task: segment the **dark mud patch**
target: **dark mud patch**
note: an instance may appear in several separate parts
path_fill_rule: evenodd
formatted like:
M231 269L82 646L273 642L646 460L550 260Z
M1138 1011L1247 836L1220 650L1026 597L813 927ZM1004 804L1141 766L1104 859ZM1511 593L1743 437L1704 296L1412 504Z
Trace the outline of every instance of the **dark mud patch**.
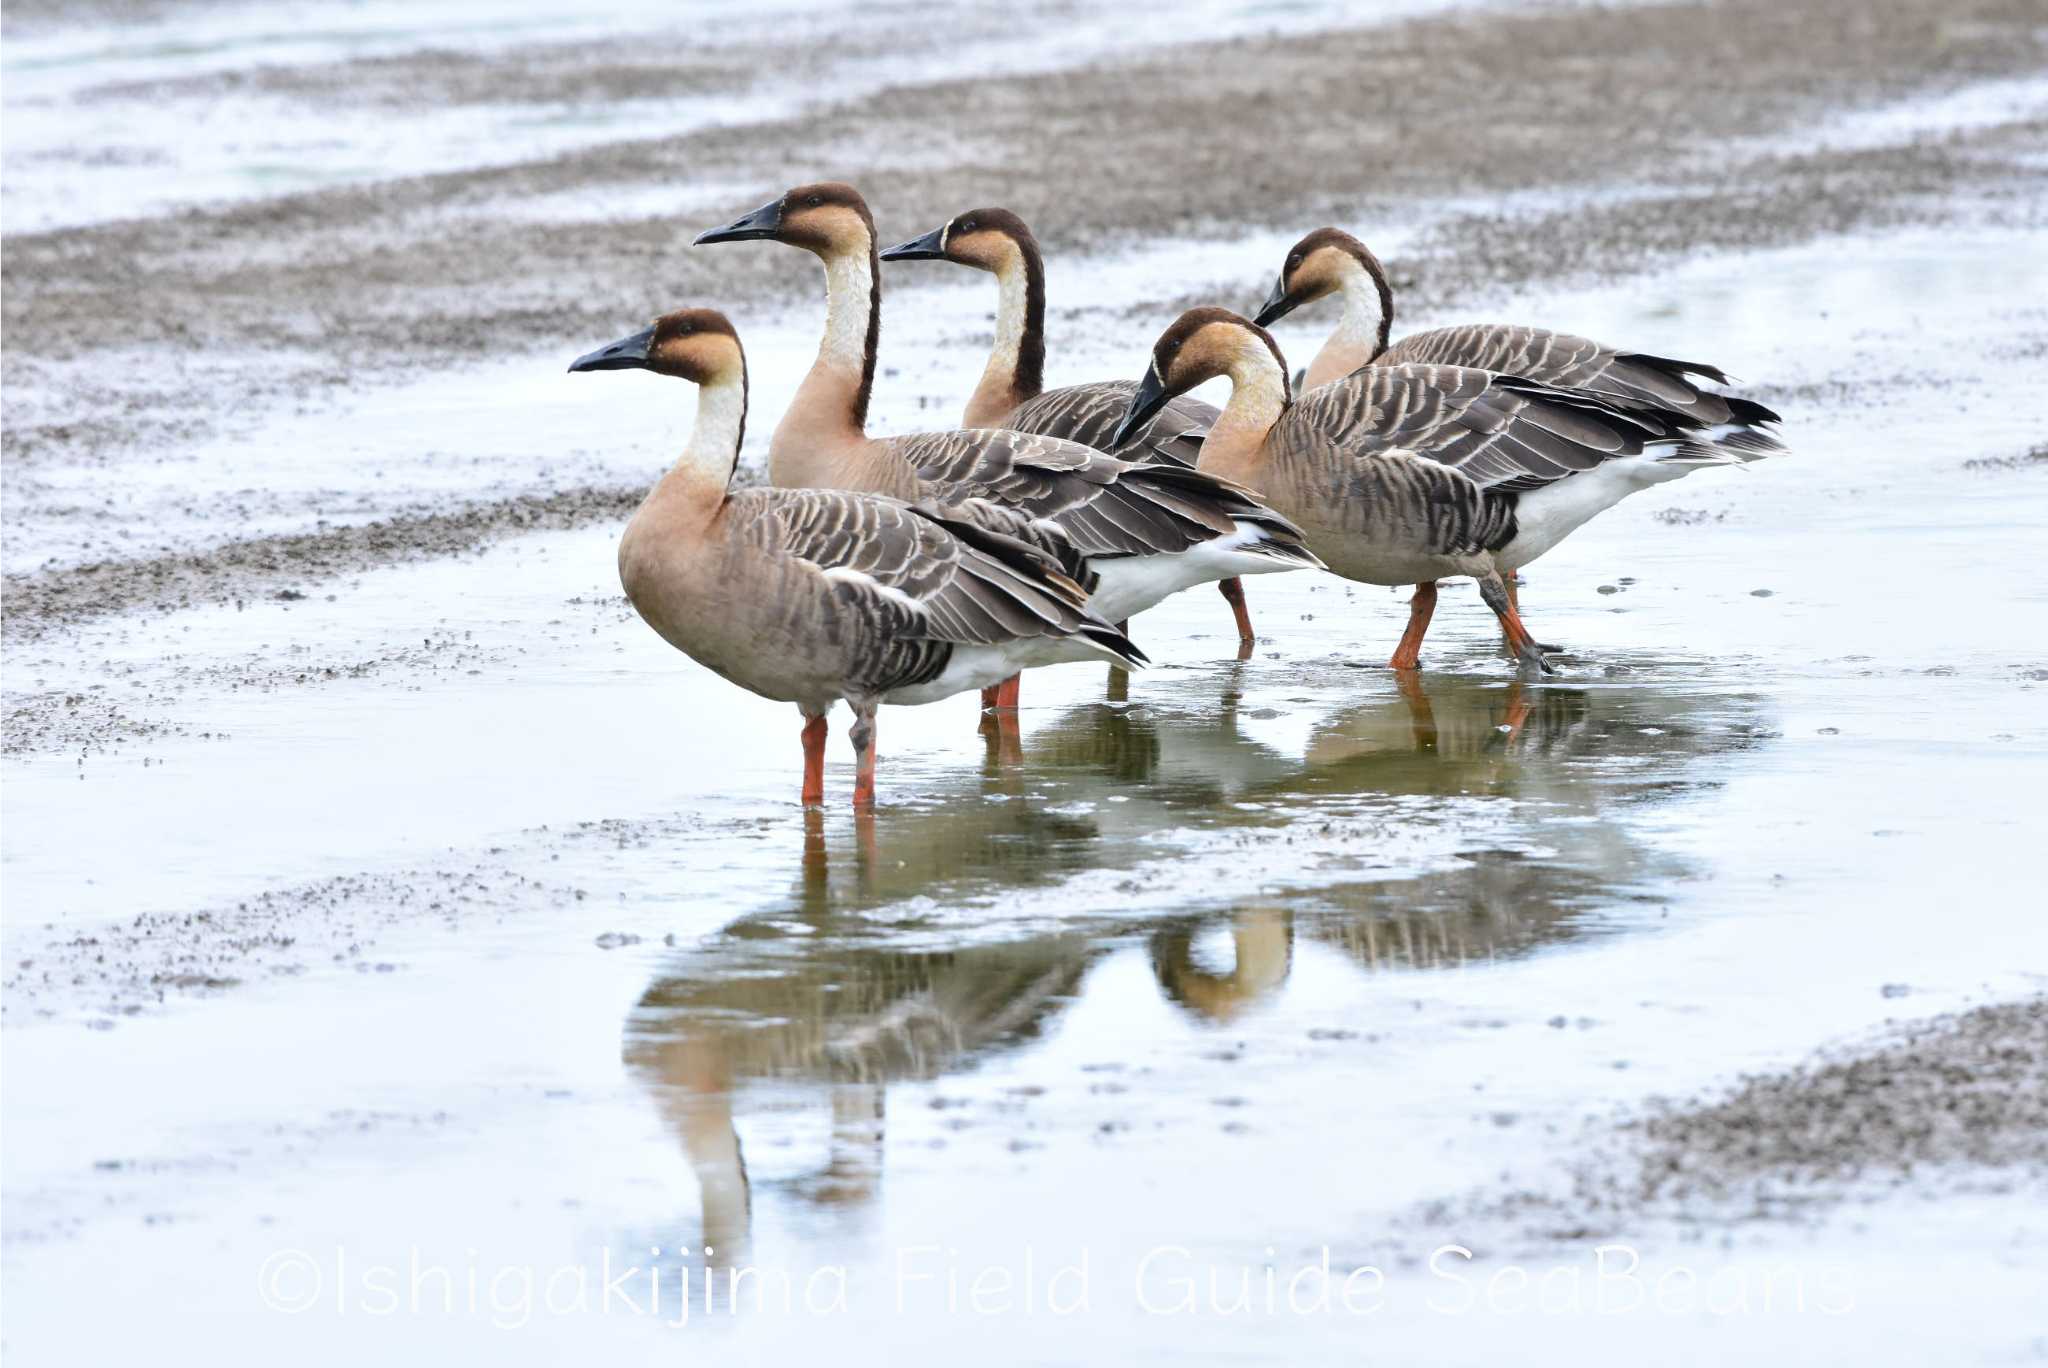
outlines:
M2007 1191L2048 1180L2048 995L1935 1018L1909 1027L1881 1044L1827 1050L1791 1071L1747 1076L1723 1094L1654 1101L1634 1116L1586 1121L1565 1171L1507 1196L1478 1195L1427 1204L1397 1224L1425 1231L1502 1229L1508 1244L1567 1243L1664 1224L1722 1230L1734 1221L1814 1219L1842 1205L1899 1191ZM1884 985L1885 997L1903 996L1904 985Z
M67 935L55 926L44 926L41 937L11 933L4 982L4 1017L11 1022L84 1013L87 1026L105 1030L177 998L218 994L247 984L336 969L365 973L394 972L400 966L373 953L378 933L393 925L438 922L458 931L470 917L569 907L587 896L577 889L539 881L491 861L464 868L355 874L258 894L233 906L189 912L142 913L128 923ZM23 955L22 941L41 941Z
M1963 469L1987 473L1998 473L2048 468L2048 442L2035 446L2024 453L1973 458L1963 461Z
M747 87L771 54L761 49L689 47L675 41L659 44L658 60L645 38L636 41L536 45L495 53L434 49L313 65L265 65L170 78L106 83L82 92L83 101L211 99L242 95L320 102L338 108L416 109L428 100L441 107L502 103L509 69L517 72L523 85L521 103L566 105L735 94Z
M251 985L320 973L392 974L406 967L393 954L378 954L378 942L395 930L437 927L451 938L506 921L535 916L558 921L598 899L621 898L605 856L700 839L726 843L771 835L774 823L690 816L647 821L599 819L553 829L545 826L517 831L505 843L452 851L444 864L358 872L257 892L243 900L190 911L144 911L125 923L77 929L10 907L6 962L0 982L0 1019L14 1026L28 1020L79 1019L94 1029L107 1029L181 999L214 996ZM565 880L563 857L577 857L577 882ZM570 939L587 946L603 927L593 926Z
M1891 1185L1921 1176L1920 1169L1949 1166L2012 1169L2048 1176L2048 996L1943 1017L1908 1029L1899 1040L1866 1053L1836 1051L1786 1073L1746 1078L1728 1097L1707 1103L1663 1104L1622 1131L1645 1147L1631 1199L1642 1204L1729 1203L1763 1214L1871 1179ZM1885 985L1886 996L1900 996L1901 985Z
M524 495L449 511L403 514L362 524L239 540L202 550L12 575L5 577L5 636L11 641L33 641L54 628L71 627L109 614L137 612L165 613L205 605L241 604L264 597L288 602L307 593L306 586L375 568L464 553L505 538L542 531L571 529L628 516L644 495L644 489L585 487L543 495Z
M8 692L0 754L75 753L82 760L159 739L231 740L227 731L198 729L176 719L189 713L194 695L262 694L385 677L410 685L460 672L473 675L517 657L517 647L480 645L471 629L443 621L404 642L363 651L316 654L299 645L277 652L264 648L218 664L189 664L173 652L146 664L107 664L102 673L112 681L65 689L13 689ZM600 601L603 608L620 613L631 611L624 597ZM311 597L296 590L282 590L272 597L289 602ZM17 675L38 668L39 660L18 661ZM575 606L600 606L599 599L577 599Z
M9 695L5 709L4 732L0 732L0 754L21 755L53 751L76 751L81 755L139 742L192 735L189 728L179 723L152 717L133 708L102 684L78 690L42 690Z

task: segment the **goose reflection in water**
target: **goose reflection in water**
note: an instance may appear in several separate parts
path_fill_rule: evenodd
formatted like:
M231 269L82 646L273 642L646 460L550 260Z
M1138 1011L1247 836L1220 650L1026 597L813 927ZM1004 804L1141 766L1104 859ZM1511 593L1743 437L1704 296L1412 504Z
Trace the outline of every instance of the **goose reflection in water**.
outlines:
M1519 955L1582 933L1589 911L1627 899L1629 888L1684 874L1683 860L1638 838L1630 814L1712 781L1703 761L1756 745L1764 734L1753 698L1620 687L1501 687L1489 681L1405 679L1397 692L1356 704L1318 723L1294 756L1258 739L1234 694L1205 713L1082 705L1032 734L1025 766L994 763L954 800L853 819L810 813L802 867L789 896L683 952L647 990L625 1024L625 1063L654 1097L700 1181L703 1241L731 1259L746 1252L757 1188L814 1214L857 1223L879 1193L890 1089L957 1073L1030 1045L1097 981L1128 992L1129 977L1089 973L1105 956L1146 953L1156 989L1187 1018L1217 1026L1242 1020L1283 996L1302 939L1340 950L1364 976ZM1019 921L1005 901L1036 887L1035 909L1070 875L1159 861L1158 831L1294 824L1349 805L1396 805L1402 821L1468 821L1456 808L1468 798L1490 803L1497 817L1455 857L1416 871L1372 866L1373 851L1359 851L1358 869L1272 870L1279 892L1184 912L1074 905ZM786 1120L796 1111L829 1117L829 1139L797 1176L751 1182L735 1117ZM1229 955L1202 953L1227 935Z

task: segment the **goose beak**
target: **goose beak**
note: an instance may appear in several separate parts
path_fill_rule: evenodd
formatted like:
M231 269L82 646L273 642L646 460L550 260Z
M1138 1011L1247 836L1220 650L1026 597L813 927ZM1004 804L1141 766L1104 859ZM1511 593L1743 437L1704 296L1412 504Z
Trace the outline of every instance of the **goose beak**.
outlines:
M1109 450L1120 451L1153 418L1171 397L1159 379L1156 364L1146 372L1134 392L1130 406L1112 438Z
M773 240L779 235L783 206L778 198L724 227L705 231L695 238L694 245L753 240Z
M1287 275L1283 272L1254 318L1254 322L1261 327L1269 326L1293 310L1300 301L1289 296Z
M568 369L570 373L638 368L648 368L648 351L656 331L653 325L637 333L583 355L573 362Z
M946 259L943 242L946 229L942 227L917 238L881 252L880 259L885 261Z

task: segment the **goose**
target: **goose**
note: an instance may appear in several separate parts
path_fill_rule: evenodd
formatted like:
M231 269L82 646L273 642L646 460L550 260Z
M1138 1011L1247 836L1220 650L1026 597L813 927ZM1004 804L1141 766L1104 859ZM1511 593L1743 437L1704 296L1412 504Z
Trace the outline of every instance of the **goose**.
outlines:
M1682 415L1709 441L1753 460L1785 450L1780 439L1761 425L1780 423L1781 416L1761 403L1700 388L1699 380L1726 386L1730 378L1717 366L1619 349L1584 337L1538 327L1501 324L1465 324L1432 329L1389 344L1394 305L1391 284L1379 259L1358 238L1332 225L1309 232L1290 249L1273 288L1253 321L1265 328L1302 306L1335 293L1342 297L1341 319L1307 368L1299 386L1305 393L1346 377L1365 365L1437 364L1485 369L1561 387L1583 389L1623 405L1648 404ZM1706 464L1667 463L1657 469L1663 479L1679 478ZM1613 501L1646 486L1645 482L1616 480ZM1513 577L1507 580L1510 603L1518 605Z
M1129 381L1101 381L1043 389L1045 288L1043 256L1035 236L1020 217L1006 208L989 207L962 212L934 231L880 252L880 261L944 260L994 274L998 280L999 302L992 352L962 416L963 427L1002 428L1068 439L1132 461L1167 461L1194 466L1202 440L1220 412L1215 406L1188 396L1178 396L1119 448L1109 442L1129 405L1133 387ZM1242 646L1255 641L1239 578L1220 580L1217 586L1233 610Z
M586 354L569 365L572 373L641 369L689 380L700 388L694 428L681 456L635 511L619 541L618 570L628 599L662 639L713 671L762 697L795 703L804 719L804 804L822 803L826 713L843 699L855 714L850 736L857 757L855 808L873 807L877 705L927 703L1007 678L1024 666L1095 657L1132 667L1145 659L1124 634L1087 609L1084 591L1039 549L938 509L844 490L731 489L745 422L748 390L744 352L730 321L714 309L672 311L637 333Z
M817 358L770 440L769 478L786 488L839 488L940 503L961 516L1018 518L1065 538L1084 558L1094 583L1088 604L1103 620L1120 623L1182 589L1224 577L1319 567L1297 529L1240 487L1177 463L1133 463L1063 438L1010 430L976 428L879 438L865 432L879 338L880 280L873 218L858 191L842 182L799 186L728 225L699 234L697 244L771 240L810 251L823 263L827 289L827 322ZM1013 679L984 703L1013 710L1019 688Z
M1440 365L1372 366L1294 400L1281 350L1266 330L1227 309L1189 309L1160 336L1124 423L1133 430L1172 397L1218 375L1231 378L1232 396L1201 448L1199 468L1260 491L1271 505L1305 529L1311 547L1336 574L1362 583L1418 586L1411 618L1389 667L1414 670L1441 577L1472 576L1524 669L1547 672L1552 668L1509 597L1503 580L1630 489L1683 474L1687 465L1732 463L1750 458L1689 435L1684 417L1649 405L1619 407L1587 394L1483 370Z
M1581 336L1525 325L1469 324L1436 328L1390 343L1393 308L1392 286L1380 261L1358 238L1340 229L1326 226L1306 235L1290 249L1277 281L1253 320L1265 328L1300 307L1334 293L1343 296L1341 320L1307 368L1301 387L1305 392L1345 377L1364 365L1441 364L1492 370L1557 386L1584 389L1618 401L1652 404L1684 415L1702 429L1729 428L1708 434L1717 440L1732 440L1761 452L1783 450L1774 435L1757 430L1759 425L1780 423L1780 414L1754 401L1701 389L1698 380L1726 386L1731 379L1717 366L1621 350Z

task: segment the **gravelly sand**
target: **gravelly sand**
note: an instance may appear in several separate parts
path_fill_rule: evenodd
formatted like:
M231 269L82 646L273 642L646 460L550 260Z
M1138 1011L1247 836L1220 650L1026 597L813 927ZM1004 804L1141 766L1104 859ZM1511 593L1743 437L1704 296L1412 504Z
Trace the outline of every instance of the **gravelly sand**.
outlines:
M1426 1203L1401 1225L1422 1231L1489 1230L1488 1243L1517 1240L1531 1246L1594 1240L1662 1221L1726 1229L1730 1221L1811 1219L1847 1203L1904 1191L1931 1195L1957 1188L1994 1192L2033 1191L2048 1175L2048 996L2035 996L1925 1020L1872 1040L1837 1045L1788 1070L1746 1076L1729 1088L1690 1098L1661 1098L1634 1112L1588 1119L1572 1143L1563 1184ZM1411 1238L1397 1257L1412 1263Z
M1667 1105L1632 1126L1646 1147L1636 1196L1649 1202L1737 1198L1765 1211L1786 1200L1788 1190L1823 1183L1850 1183L1866 1178L1903 1183L1922 1165L1957 1164L2048 1170L2048 997L1986 1007L1912 1026L1895 1041L1864 1052L1834 1050L1791 1072L1747 1079L1726 1098L1703 1105Z
M8 636L36 640L59 627L110 614L139 611L161 613L208 604L234 603L254 597L289 597L329 578L431 556L452 554L508 536L578 527L626 517L644 494L643 489L586 487L387 518L357 525L239 540L206 551L62 568L6 577Z

